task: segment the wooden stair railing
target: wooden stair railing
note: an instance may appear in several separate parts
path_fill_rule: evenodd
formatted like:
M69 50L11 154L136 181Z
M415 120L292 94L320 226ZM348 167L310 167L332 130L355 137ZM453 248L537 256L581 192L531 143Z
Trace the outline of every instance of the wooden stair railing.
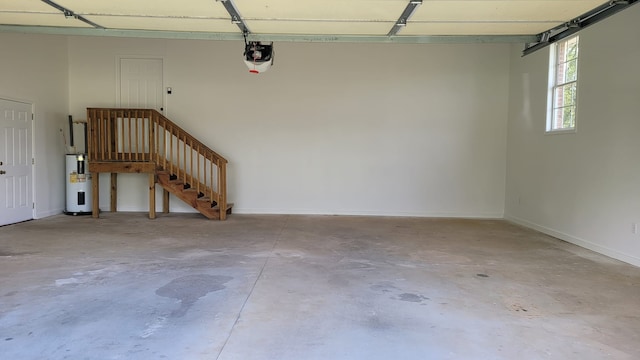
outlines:
M154 185L157 181L167 191L173 193L208 217L217 217L212 211L206 211L205 203L209 203L209 208L218 210L220 220L224 220L230 209L227 199L226 168L227 160L191 135L156 110L150 109L87 108L89 171L93 173L111 172L114 180L113 173L124 172L154 173ZM112 192L112 212L115 207ZM168 206L165 202L164 210L168 213ZM94 201L94 208L97 207L97 201ZM94 190L94 200L97 195Z

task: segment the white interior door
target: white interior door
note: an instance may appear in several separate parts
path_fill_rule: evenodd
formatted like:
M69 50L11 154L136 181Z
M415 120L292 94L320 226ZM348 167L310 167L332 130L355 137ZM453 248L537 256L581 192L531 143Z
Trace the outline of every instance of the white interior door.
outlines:
M0 225L4 225L32 219L33 213L32 157L32 108L30 104L2 99L0 99Z
M127 108L144 108L155 109L163 113L163 59L129 58L120 58L120 107Z

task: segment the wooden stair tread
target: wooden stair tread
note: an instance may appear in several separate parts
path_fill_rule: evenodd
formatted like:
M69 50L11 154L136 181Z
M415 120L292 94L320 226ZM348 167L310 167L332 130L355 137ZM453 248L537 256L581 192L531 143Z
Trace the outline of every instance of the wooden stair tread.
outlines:
M234 205L234 203L227 203L227 210L232 209ZM218 209L218 210L220 209L218 205L217 205L212 208L214 209Z

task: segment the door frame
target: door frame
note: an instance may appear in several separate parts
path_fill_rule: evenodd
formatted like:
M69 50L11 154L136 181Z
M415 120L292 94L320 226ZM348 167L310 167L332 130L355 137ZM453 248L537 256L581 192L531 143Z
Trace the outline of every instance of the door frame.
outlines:
M162 75L163 77L161 86L162 92L163 109L161 113L166 116L168 114L167 109L168 108L167 103L168 98L165 89L166 76L167 76L165 64L165 56L143 55L117 55L115 59L115 65L116 73L115 71L116 83L116 107L121 107L121 59L137 59L158 60L162 60Z
M35 102L30 100L17 98L10 96L6 96L0 93L0 100L3 100L25 104L30 106L31 110L31 155L32 159L31 170L31 200L32 202L31 219L37 219L36 204L36 169L35 164L37 160L36 157L36 148L35 150L36 143L35 139L36 127L36 109Z

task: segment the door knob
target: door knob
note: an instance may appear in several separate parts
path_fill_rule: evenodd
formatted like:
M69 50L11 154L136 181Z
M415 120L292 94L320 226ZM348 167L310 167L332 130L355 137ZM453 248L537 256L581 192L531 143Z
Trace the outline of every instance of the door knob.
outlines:
M6 174L6 171L2 170L0 170L0 175L2 175Z

